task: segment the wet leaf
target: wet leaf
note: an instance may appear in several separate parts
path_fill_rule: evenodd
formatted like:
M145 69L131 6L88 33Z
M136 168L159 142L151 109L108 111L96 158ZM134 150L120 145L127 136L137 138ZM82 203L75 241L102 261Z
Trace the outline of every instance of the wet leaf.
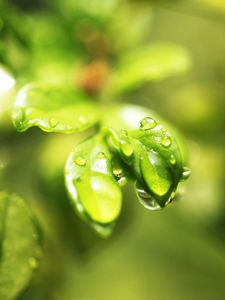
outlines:
M39 83L33 83L35 84L30 84L21 89L15 102L12 116L14 125L18 131L22 132L33 126L37 126L44 131L51 132L55 132L70 133L83 131L96 124L99 119L99 113L95 103L93 102L81 93L77 92L57 86L52 86Z
M145 206L152 210L158 210L159 207L163 207L170 203L175 194L176 189L180 181L186 178L186 173L190 174L190 170L185 168L182 151L182 147L177 143L176 134L170 131L171 126L165 126L152 115L151 111L145 110L136 106L127 106L126 112L126 105L122 105L121 110L117 107L115 111L118 118L116 122L113 116L113 109L111 110L111 115L109 119L104 122L108 125L115 126L116 130L112 127L106 130L108 143L112 150L117 153L133 174L133 178L138 182L137 193L141 199L141 203ZM119 126L118 124L122 124L126 130L118 130Z
M110 234L113 228L115 221L119 215L121 210L121 193L120 188L113 174L112 157L105 142L100 135L99 135L82 143L75 148L70 155L67 161L65 169L65 174L66 184L72 203L79 215L101 235L106 236Z
M39 234L28 208L23 200L19 197L15 195L9 195L1 192L0 197L0 299L8 300L13 299L26 287L32 276L34 271L38 266L40 257Z

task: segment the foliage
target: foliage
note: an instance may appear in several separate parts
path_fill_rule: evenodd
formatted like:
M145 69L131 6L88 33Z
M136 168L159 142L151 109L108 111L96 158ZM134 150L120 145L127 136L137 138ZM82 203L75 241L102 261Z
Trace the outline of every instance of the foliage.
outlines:
M0 168L1 190L9 189L23 195L42 224L48 227L42 219L51 219L55 212L46 210L44 218L32 202L32 195L36 193L39 199L45 194L47 201L55 197L64 201L54 203L59 226L69 213L73 222L77 222L74 212L102 237L108 237L116 227L119 217L128 214L125 197L127 186L131 195L136 194L141 204L149 210L160 210L177 199L184 186L182 182L190 176L190 170L187 166L186 148L179 133L160 116L148 108L150 102L140 100L143 95L149 98L153 95L156 84L161 93L172 100L163 102L162 116L168 110L179 125L184 119L187 127L200 132L210 118L214 121L212 111L220 112L211 104L209 112L203 110L201 104L202 90L206 91L205 86L192 87L188 86L175 96L167 93L175 82L182 84L182 76L191 68L191 58L186 47L174 42L157 39L150 41L149 35L153 13L146 4L137 4L126 1L93 1L88 6L86 1L50 1L39 10L26 11L6 1L0 2L0 59L1 63L0 76L0 125L1 139L6 146L0 153L3 163L7 165L7 144L11 150L19 140L25 158L18 157L8 169ZM40 249L40 238L32 239L33 233L39 234L24 201L17 196L11 196L4 193L2 198L1 225L8 218L8 235L0 228L2 249L8 245L7 238L17 246L1 253L1 262L0 291L5 299L13 299L23 290L28 283L36 266ZM15 209L15 218L9 219L5 211L7 200ZM32 174L29 182L17 177L24 176L22 165ZM193 94L198 96L199 107L191 114L191 106L194 101ZM16 169L17 179L9 183L6 178ZM178 111L169 105L183 100L183 106ZM18 219L16 230L22 238L18 241L14 232L14 222ZM20 269L23 274L20 281L14 273ZM18 133L24 131L24 135L16 134L11 124L11 120ZM187 121L186 107L193 119ZM203 103L210 95L207 90ZM11 260L5 258L4 253L11 256ZM35 268L30 268L29 259ZM42 132L30 127L38 127ZM64 176L65 186L61 184ZM26 189L31 181L30 190ZM152 106L157 110L157 103ZM197 125L201 121L202 127Z

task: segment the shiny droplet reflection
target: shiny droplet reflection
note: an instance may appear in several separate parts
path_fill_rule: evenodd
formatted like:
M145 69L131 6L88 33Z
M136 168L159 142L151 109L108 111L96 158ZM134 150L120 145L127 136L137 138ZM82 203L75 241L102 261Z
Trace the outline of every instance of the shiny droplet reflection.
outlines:
M155 120L150 117L145 117L147 118L142 119L140 123L140 127L142 130L146 130L153 129L155 127L156 127L157 124Z
M167 136L166 136L162 138L161 142L162 146L166 148L170 147L170 146L172 142L171 138Z
M187 167L183 167L182 178L182 180L184 180L188 179L191 174L191 170Z
M147 192L141 187L137 184L136 185L136 189L137 195L141 204L146 208L152 211L162 210L160 209L162 209L155 199L154 198L154 197Z
M96 157L100 159L105 158L105 153L104 152L100 152L96 155L98 156Z
M75 158L75 163L79 166L85 166L86 165L86 161L83 157L79 156Z
M177 164L176 163L176 158L172 153L169 159L169 162L173 165Z
M57 119L53 118L51 118L49 122L50 127L52 128L56 127L59 123L59 121Z

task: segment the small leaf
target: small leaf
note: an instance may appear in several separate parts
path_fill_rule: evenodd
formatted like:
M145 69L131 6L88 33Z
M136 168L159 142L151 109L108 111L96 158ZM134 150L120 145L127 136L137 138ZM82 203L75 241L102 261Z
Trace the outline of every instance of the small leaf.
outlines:
M0 299L8 300L13 299L26 287L31 278L34 271L38 266L40 257L39 234L29 211L24 201L19 197L15 195L8 195L2 192L0 195Z
M65 172L66 185L71 199L74 206L79 215L93 227L100 235L105 236L109 235L113 228L115 221L119 215L121 210L121 191L113 173L112 164L112 157L105 142L100 135L99 135L82 143L75 148L70 155L66 163Z
M44 131L49 132L59 132L66 133L79 132L87 129L97 123L99 119L99 114L98 109L95 104L82 94L71 90L59 87L46 85L42 83L33 83L35 84L30 84L21 89L15 102L12 116L14 125L18 131L22 132L33 126L37 126Z
M106 130L107 141L112 150L117 153L133 174L133 178L137 181L138 185L137 190L138 195L143 198L140 202L153 211L165 206L171 201L175 194L176 189L180 181L186 178L182 152L182 148L177 142L177 134L173 135L171 130L161 124L157 119L153 118L152 114L148 115L144 113L152 113L143 107L140 111L139 106L127 106L126 112L126 105L121 105L121 111L118 105L116 110L109 108L111 112L109 119L105 121L106 125L115 126L116 130L112 127ZM127 130L118 130L119 124L123 126ZM118 119L115 122L114 113L115 111Z
M141 85L146 82L151 81L161 80L167 77L175 75L184 72L188 70L190 66L190 60L189 56L187 52L184 48L176 44L159 42L154 44L148 45L134 51L123 56L119 62L118 68L115 72L111 82L112 89L116 89L118 91L126 91L138 88Z

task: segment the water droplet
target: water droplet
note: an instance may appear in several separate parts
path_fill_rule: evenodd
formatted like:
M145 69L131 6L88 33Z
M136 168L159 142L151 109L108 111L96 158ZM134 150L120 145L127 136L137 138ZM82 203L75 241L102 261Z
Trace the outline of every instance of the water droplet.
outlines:
M162 138L161 142L162 146L166 147L166 148L170 146L172 142L171 138L168 136L166 136Z
M188 178L191 174L191 170L187 167L183 167L182 177L182 181L183 180L189 179Z
M79 166L85 166L86 164L86 160L83 158L79 156L75 158L75 163Z
M121 149L124 155L128 157L130 157L133 153L134 150L133 149L132 145L130 143L123 141L121 143Z
M36 258L34 257L30 257L28 261L28 263L31 269L33 269L33 270L37 268L38 266L38 262Z
M122 173L123 173L121 168L114 168L113 171L114 176L120 178L122 177Z
M172 165L176 164L176 158L172 153L169 159L169 160Z
M136 184L136 189L137 195L141 204L146 208L153 211L160 210L162 209L153 196L152 196L141 187L138 186L138 184Z
M128 134L127 130L121 130L121 134L126 137L128 136Z
M103 152L99 152L97 155L98 158L100 159L105 158L105 153Z
M145 117L147 118L142 119L140 123L140 128L143 130L153 129L157 124L155 120L150 117Z
M52 128L56 127L59 123L59 121L57 119L53 118L51 118L49 122L50 127Z

